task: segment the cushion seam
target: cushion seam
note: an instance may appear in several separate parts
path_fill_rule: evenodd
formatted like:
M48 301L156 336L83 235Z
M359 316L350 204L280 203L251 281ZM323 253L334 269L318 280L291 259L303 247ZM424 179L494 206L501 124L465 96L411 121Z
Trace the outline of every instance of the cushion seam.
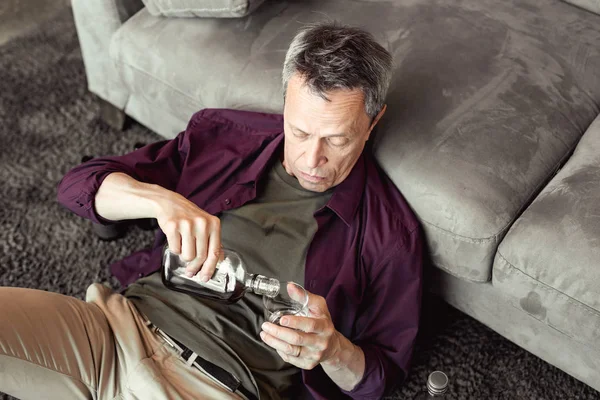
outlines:
M587 343L580 340L575 337L571 334L567 332L562 331L557 327L547 321L545 321L537 316L528 312L517 306L511 302L509 302L509 305L520 313L524 313L531 318L537 321L546 325L553 330L567 337L572 340L589 348L595 349Z
M444 265L434 262L434 266L453 276L469 282L476 283L482 283L480 284L486 283L490 281L490 280L489 276L487 279L483 280L476 280L465 275L459 274L454 270Z
M455 233L447 230L436 225L422 218L420 218L421 221L438 230L442 233L459 239L466 242L479 243L497 241L497 237L504 231L507 229L508 225L502 228L500 232L491 236L483 238L474 238L461 235Z
M553 287L533 277L514 265L509 261L498 251L497 252L498 257L503 261L511 268L519 272L527 277L531 280L533 284L538 286L542 289L551 293L557 293L565 297L568 303L570 303L574 306L581 309L585 312L596 317L600 317L600 312L588 305Z
M189 104L197 109L200 107L198 104L193 104L196 100L180 90L167 83L162 80L157 78L151 74L133 65L123 61L119 60L115 60L115 62L120 64L131 68L140 73L144 78L153 80L161 84L167 88L184 97Z

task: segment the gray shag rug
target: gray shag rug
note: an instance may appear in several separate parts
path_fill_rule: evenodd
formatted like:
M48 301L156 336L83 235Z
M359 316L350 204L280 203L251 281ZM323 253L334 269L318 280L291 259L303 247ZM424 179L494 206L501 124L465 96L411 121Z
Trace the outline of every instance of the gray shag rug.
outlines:
M91 223L68 212L56 203L56 184L69 169L78 164L84 155L116 155L131 151L135 142L152 142L162 138L135 122L123 132L109 128L98 119L99 107L94 97L87 90L83 63L70 8L66 8L60 15L31 34L14 40L0 47L0 196L0 285L33 288L61 293L83 299L86 287L93 282L117 282L109 276L107 267L110 263L152 243L153 233L132 228L124 238L113 242L101 242L92 232ZM412 371L404 386L395 392L394 399L413 399L423 390L429 372L440 369L450 377L450 387L445 399L575 399L600 400L600 393L518 347L478 322L428 295L425 300L423 328L415 352ZM10 399L0 393L0 399Z

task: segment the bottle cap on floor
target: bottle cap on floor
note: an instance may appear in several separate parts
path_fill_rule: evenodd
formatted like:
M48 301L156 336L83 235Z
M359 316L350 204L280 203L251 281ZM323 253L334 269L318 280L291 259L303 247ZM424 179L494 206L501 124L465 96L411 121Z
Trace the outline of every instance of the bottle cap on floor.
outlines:
M434 371L429 375L427 383L427 387L428 391L432 396L437 396L442 395L447 392L448 384L448 378L446 374L440 371Z

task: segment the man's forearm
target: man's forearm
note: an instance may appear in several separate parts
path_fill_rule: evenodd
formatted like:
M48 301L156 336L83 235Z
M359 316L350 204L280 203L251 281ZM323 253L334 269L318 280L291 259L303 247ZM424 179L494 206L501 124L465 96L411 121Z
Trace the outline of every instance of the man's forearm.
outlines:
M365 358L364 353L360 347L355 345L341 334L338 332L341 344L340 349L334 358L322 363L321 366L328 376L342 389L346 391L351 391L361 381L364 374L365 366Z
M145 218L155 218L157 199L165 196L168 190L157 185L140 182L126 174L118 172L114 172L107 176L102 183L96 194L94 201L94 206L97 213L102 217L109 220L119 220Z

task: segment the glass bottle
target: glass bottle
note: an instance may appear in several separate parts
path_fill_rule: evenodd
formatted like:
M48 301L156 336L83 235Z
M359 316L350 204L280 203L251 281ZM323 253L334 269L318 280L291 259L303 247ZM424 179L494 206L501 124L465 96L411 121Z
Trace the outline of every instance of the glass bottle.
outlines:
M434 371L428 376L427 385L427 392L422 394L418 396L416 400L425 400L436 399L441 400L446 392L448 388L448 378L446 374L440 371Z
M163 283L167 288L193 295L233 304L243 297L246 292L251 291L258 295L273 297L278 296L280 289L280 284L279 280L256 274L248 273L240 256L234 251L227 249L223 249L224 257L218 263L211 279L206 282L202 282L198 274L192 277L185 276L185 269L188 263L184 261L176 254L171 252L165 244L163 256L161 275Z

